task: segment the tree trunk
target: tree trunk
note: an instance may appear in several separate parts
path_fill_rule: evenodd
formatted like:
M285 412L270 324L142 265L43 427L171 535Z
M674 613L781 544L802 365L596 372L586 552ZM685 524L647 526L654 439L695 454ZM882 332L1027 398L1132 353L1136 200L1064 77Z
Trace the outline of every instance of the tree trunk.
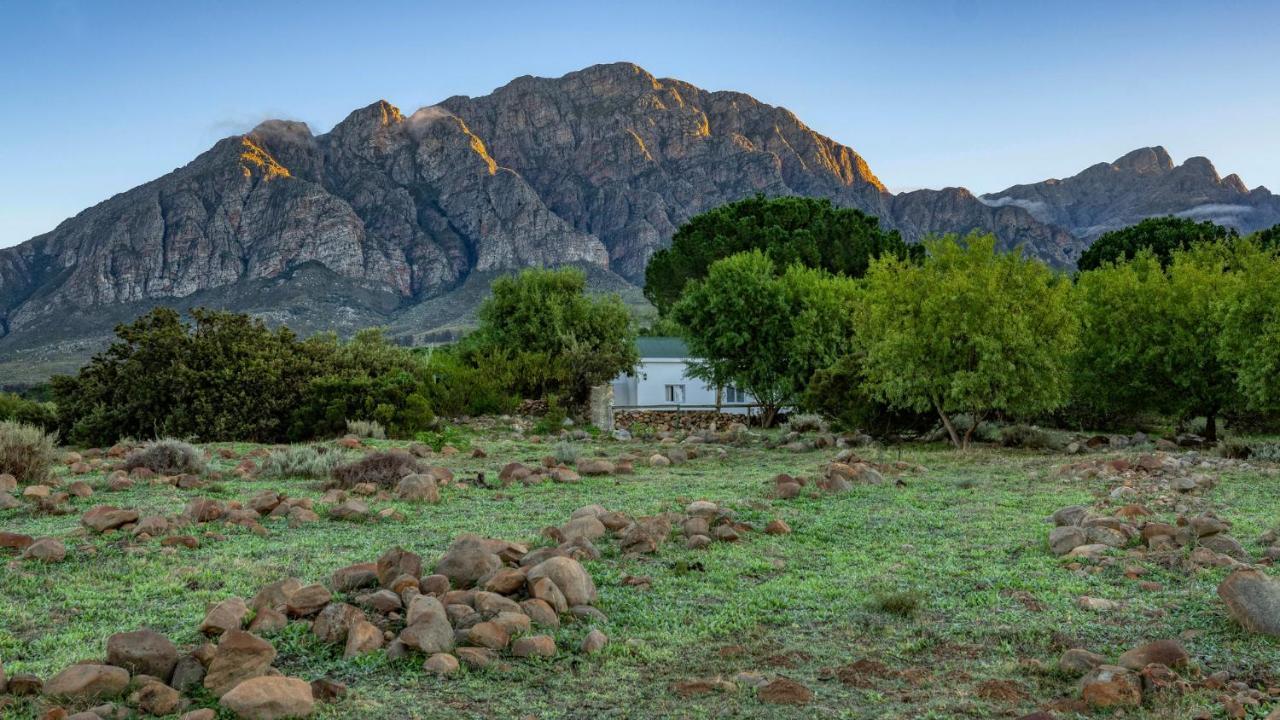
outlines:
M716 385L715 404L715 410L718 415L721 412L722 408L723 386L721 385Z
M1207 441L1217 441L1217 428L1216 411L1211 411L1206 414L1205 437Z
M949 418L942 408L939 402L935 398L934 403L935 408L939 415L943 424L947 431L953 444L957 449L961 449L961 441L956 431L954 426Z
M779 410L778 406L770 405L764 405L762 408L762 428L772 428Z

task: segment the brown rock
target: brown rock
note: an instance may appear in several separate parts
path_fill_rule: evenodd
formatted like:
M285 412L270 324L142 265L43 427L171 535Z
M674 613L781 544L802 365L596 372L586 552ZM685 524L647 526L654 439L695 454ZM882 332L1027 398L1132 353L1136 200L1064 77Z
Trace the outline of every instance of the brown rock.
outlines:
M563 595L569 606L593 604L597 598L597 592L593 581L582 565L575 560L565 557L552 557L529 569L528 582L535 582L541 578L550 579Z
M250 603L250 608L256 611L265 608L282 609L286 607L291 597L302 588L302 582L296 578L287 578L268 585L259 590Z
M351 605L344 603L329 603L317 616L312 624L312 632L322 643L338 644L346 641L349 629L358 622L366 621L366 616L362 611Z
M497 653L489 648L463 646L465 647L458 647L455 652L457 657L460 662L472 668L479 669L487 667L498 659Z
M131 703L137 706L139 710L146 714L154 716L166 716L171 715L178 711L182 705L182 697L178 691L161 682L151 682L144 685L130 697Z
M274 607L265 607L257 612L247 628L249 632L260 635L272 634L284 629L288 624L288 618L284 613Z
M551 658L557 653L554 638L548 635L537 635L518 638L512 645L512 654L519 658L536 657Z
M234 713L243 720L276 720L286 718L304 718L310 715L314 709L314 700L310 683L299 679L280 676L263 676L245 680L221 697L220 704Z
M383 647L384 637L381 629L364 619L359 619L352 624L347 634L344 657L349 658L368 653Z
M1269 577L1258 570L1243 569L1232 572L1218 587L1218 594L1227 606L1229 613L1245 630L1280 638L1280 581Z
M423 670L429 673L437 675L451 675L456 673L459 669L459 659L452 655L447 653L436 653L429 656L423 665Z
M1072 676L1082 676L1102 665L1106 664L1107 659L1102 656L1080 648L1073 648L1064 652L1059 661L1059 668L1065 673Z
M608 642L607 636L602 632L597 629L593 628L585 637L580 646L580 651L584 654L595 654L604 648Z
M331 583L336 592L350 592L357 589L378 585L378 568L376 563L360 563L341 568L332 574Z
M560 621L557 613L547 601L540 599L533 598L522 601L519 605L522 611L531 619L532 623L540 627L554 629L560 627Z
M774 519L766 526L765 531L767 534L774 535L780 535L789 534L791 530L790 526L784 521L780 519Z
M129 672L121 668L109 665L89 664L77 664L69 667L60 672L43 685L43 693L48 696L72 699L89 699L117 697L123 693L129 684Z
M508 632L498 622L486 621L473 626L468 632L467 637L469 642L475 645L496 650L500 650L506 647L510 639Z
M314 615L327 605L332 600L332 595L323 585L313 584L299 589L290 596L286 604L286 614L294 618Z
M112 506L104 505L94 507L85 513L81 519L81 524L96 532L101 533L118 528L126 524L136 522L140 516L136 510L125 510Z
M217 696L221 696L244 681L265 674L276 656L276 652L271 643L247 632L236 630L228 630L222 637L208 666L203 685Z
M347 686L343 683L325 678L321 678L313 681L310 683L314 699L321 702L334 702L347 694Z
M486 541L478 536L469 534L457 537L437 563L435 573L447 576L453 587L464 588L471 587L484 578L488 577L502 567L502 561Z
M217 635L234 629L239 630L248 611L248 607L240 597L231 597L214 606L207 614L199 629L201 633L208 635Z
M1170 639L1147 643L1127 651L1118 658L1117 665L1135 671L1141 670L1146 666L1153 663L1161 664L1171 668L1185 667L1191 658L1180 642Z
M0 532L0 549L8 549L23 552L34 542L34 538L28 535L9 532Z
M164 682L168 681L178 661L177 649L171 641L163 635L147 629L143 629L134 632L114 634L108 638L106 650L108 664L123 668L133 674L141 674L153 676Z

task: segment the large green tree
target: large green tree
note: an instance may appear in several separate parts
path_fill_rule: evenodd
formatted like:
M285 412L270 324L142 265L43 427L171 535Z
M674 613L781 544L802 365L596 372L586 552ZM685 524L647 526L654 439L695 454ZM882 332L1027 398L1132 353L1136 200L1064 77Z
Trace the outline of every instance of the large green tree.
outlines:
M1230 241L1239 235L1236 231L1209 221L1197 222L1191 219L1168 216L1145 219L1135 225L1103 234L1083 252L1076 266L1081 272L1096 269L1109 262L1132 259L1143 249L1149 249L1162 265L1167 265L1175 250L1186 249L1197 243Z
M773 259L757 248L714 262L705 278L691 282L671 312L674 320L681 326L691 354L698 359L691 365L691 374L718 387L732 384L747 391L762 405L764 425L772 425L780 408L796 404L816 371L831 365L851 347L856 286L852 280L796 264L780 273Z
M654 254L646 269L644 294L664 314L675 304L688 282L705 277L714 262L741 252L755 250L763 252L780 272L794 263L856 278L864 274L871 260L885 254L918 259L923 251L919 246L904 243L898 233L881 227L877 218L855 209L834 207L828 199L757 196L715 208L692 218L676 231L670 247Z
M1235 374L1236 386L1244 403L1250 410L1268 412L1280 411L1280 248L1260 246L1254 235L1250 240L1237 243L1232 261L1234 271L1227 280L1227 290L1219 295L1218 351L1220 361ZM1272 238L1280 239L1279 231Z
M479 309L479 327L466 344L474 354L505 354L523 370L518 376L519 390L527 397L558 396L572 403L584 402L591 386L607 382L621 373L633 370L638 358L635 342L635 330L628 310L617 295L594 296L587 294L585 274L574 268L550 269L531 268L513 276L500 277L491 284L491 295Z
M1076 371L1077 397L1099 409L1125 413L1158 412L1183 418L1206 417L1206 436L1216 439L1216 420L1223 411L1236 405L1239 398L1235 374L1230 364L1223 362L1220 352L1221 319L1233 284L1233 243L1206 243L1173 250L1165 265L1153 250L1143 249L1131 260L1111 263L1079 275L1077 285L1082 329Z
M893 407L937 413L955 446L966 447L981 421L995 413L1034 414L1058 408L1069 396L1069 356L1076 343L1078 328L1071 304L1069 281L1019 252L997 253L994 236L973 234L961 240L953 236L925 241L926 259L919 266L890 255L873 262L865 278L865 289L858 307L858 340L864 354L864 374L868 391ZM962 437L953 420L955 413L969 413L972 421Z

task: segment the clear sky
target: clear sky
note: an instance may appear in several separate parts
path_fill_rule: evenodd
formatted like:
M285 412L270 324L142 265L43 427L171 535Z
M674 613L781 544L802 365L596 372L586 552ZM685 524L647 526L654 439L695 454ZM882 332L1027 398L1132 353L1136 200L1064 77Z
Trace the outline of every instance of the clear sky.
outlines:
M455 94L480 95L522 74L556 76L591 64L623 60L710 89L734 89L790 109L812 128L856 149L892 190L961 185L980 193L1069 174L1141 146L1163 144L1178 162L1196 154L1210 157L1223 175L1236 171L1250 187L1262 184L1280 192L1280 1L981 2L977 0L893 1L577 2L317 2L0 0L0 247L19 243L80 210L186 163L221 137L245 131L266 117L299 119L324 132L352 110L383 97L407 112Z

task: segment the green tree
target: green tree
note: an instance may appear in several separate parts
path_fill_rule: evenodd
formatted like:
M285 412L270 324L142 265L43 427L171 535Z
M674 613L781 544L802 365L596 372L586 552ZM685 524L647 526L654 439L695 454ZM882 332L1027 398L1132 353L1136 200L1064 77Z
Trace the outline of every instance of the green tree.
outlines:
M884 254L918 259L923 252L919 246L905 244L897 232L881 228L878 219L855 209L834 207L828 199L756 196L709 210L692 218L676 231L670 247L654 254L646 269L644 295L665 315L678 300L687 282L705 277L714 262L744 251L760 250L772 261L779 272L795 263L857 278L864 274L871 260Z
M758 249L734 255L713 263L705 279L692 281L671 311L673 319L680 325L694 360L689 373L718 387L732 383L750 393L762 405L764 425L772 425L780 408L796 404L816 371L833 364L842 352L848 351L853 332L851 311L857 287L851 279L833 276L824 271L793 264L779 275L774 261Z
M864 370L868 391L893 407L936 412L956 447L968 447L974 428L995 412L1023 415L1049 411L1066 401L1069 384L1068 357L1076 342L1078 328L1070 302L1070 284L1036 261L1015 253L996 253L994 236L973 234L961 241L953 236L926 241L926 259L919 266L891 256L874 261L865 278L865 291L858 306L858 339L865 356ZM970 428L961 436L951 418L962 411L973 416Z
M1280 249L1280 223L1269 228L1257 231L1248 237L1259 247L1263 249Z
M557 396L574 403L584 402L591 386L610 381L619 374L632 371L638 361L634 328L627 308L617 295L591 296L586 293L585 274L574 268L552 269L530 268L516 275L497 278L491 285L491 295L479 309L479 326L466 345L476 354L503 354L522 371L514 378L518 385L513 389L527 396L545 397Z
M1221 226L1209 221L1197 222L1191 219L1168 216L1145 219L1133 226L1103 234L1083 252L1076 266L1082 272L1099 268L1106 263L1134 258L1141 249L1150 249L1162 265L1167 265L1175 250L1185 249L1202 242L1221 242L1231 240L1239 236L1234 229Z
M1269 412L1280 410L1280 251L1273 245L1266 249L1254 241L1255 236L1249 240L1239 243L1234 261L1236 270L1229 279L1228 291L1221 295L1218 353L1221 361L1234 373L1238 389L1245 403L1251 410Z
M1222 304L1233 282L1232 244L1209 243L1173 250L1165 268L1154 250L1141 249L1133 260L1110 263L1079 275L1076 283L1083 329L1076 362L1076 395L1105 410L1128 412L1148 411L1174 415L1183 420L1198 416L1206 417L1206 437L1216 439L1217 416L1238 402L1235 372L1219 356Z

